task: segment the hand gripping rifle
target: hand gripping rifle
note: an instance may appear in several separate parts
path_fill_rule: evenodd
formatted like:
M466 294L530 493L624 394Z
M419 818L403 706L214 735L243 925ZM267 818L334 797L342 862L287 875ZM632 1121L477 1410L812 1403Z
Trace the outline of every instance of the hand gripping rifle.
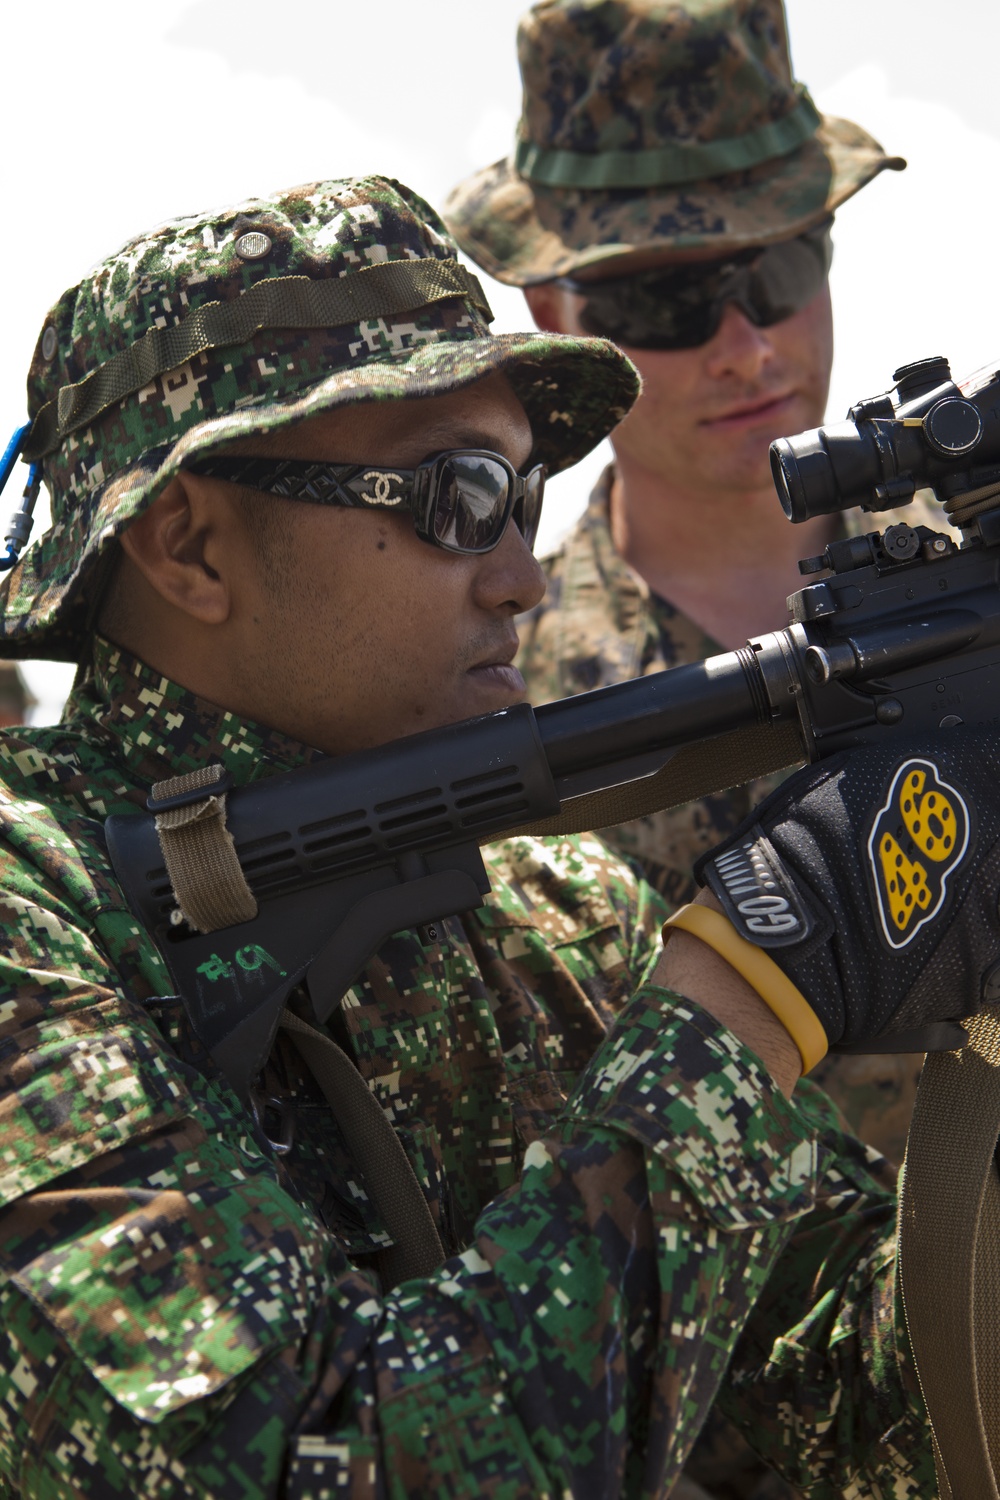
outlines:
M790 625L727 654L540 707L519 706L231 790L217 766L153 789L148 816L112 816L105 825L110 856L133 910L158 944L197 1032L239 1094L246 1097L280 1024L294 1030L304 1055L324 1039L284 1006L291 992L304 984L316 1021L325 1022L369 958L393 932L420 927L480 906L490 887L478 846L511 833L558 834L610 826L838 750L963 723L1000 723L1000 371L985 371L955 385L946 359L932 358L895 371L893 391L854 405L847 419L771 445L772 473L785 514L795 522L857 506L872 512L899 507L928 486L964 539L905 523L837 542L799 565L804 575L823 575L789 598ZM984 1379L1000 1311L1000 1192L992 1162L1000 1118L1000 1026L980 1016L971 1022L968 1047L928 1058L911 1132L900 1223L901 1265L909 1331L934 1429L942 1494L998 1500L990 1451L1000 1459L1000 1379ZM396 1241L425 1239L389 1273L396 1277L432 1267L443 1253L408 1165L390 1183L387 1166L364 1166L377 1206ZM329 1099L360 1093L353 1135L338 1115L357 1157L380 1128L400 1158L402 1149L342 1052L340 1072L322 1085ZM993 1295L994 1318L973 1320L974 1271L977 1298ZM194 855L177 855L177 825L194 827ZM216 843L196 844L202 814L214 814ZM408 1193L413 1213L405 1224L394 1210ZM948 1045L961 1046L966 1034L956 1026ZM226 824L232 841L215 860Z

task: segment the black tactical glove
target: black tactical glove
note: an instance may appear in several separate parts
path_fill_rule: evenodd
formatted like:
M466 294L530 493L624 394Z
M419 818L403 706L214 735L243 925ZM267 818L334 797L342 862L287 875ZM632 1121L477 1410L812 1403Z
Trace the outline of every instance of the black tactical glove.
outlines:
M750 815L737 834L698 863L696 875L715 892L738 936L765 952L795 989L766 965L763 984L751 978L768 1004L766 971L771 971L780 998L772 1007L787 1022L789 996L799 991L836 1051L946 1050L963 1045L965 1035L954 1021L1000 1001L1000 732L959 727L891 746L839 754L794 776Z

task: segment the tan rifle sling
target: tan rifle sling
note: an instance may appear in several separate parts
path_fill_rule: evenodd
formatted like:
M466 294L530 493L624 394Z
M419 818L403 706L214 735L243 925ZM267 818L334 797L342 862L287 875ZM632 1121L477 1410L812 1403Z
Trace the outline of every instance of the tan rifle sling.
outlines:
M1000 1019L995 1012L966 1021L971 1040L961 1051L929 1054L923 1069L909 1135L900 1190L898 1252L905 1317L919 1379L930 1419L941 1500L999 1500L995 1475L1000 1461L1000 1186L995 1159L1000 1120Z

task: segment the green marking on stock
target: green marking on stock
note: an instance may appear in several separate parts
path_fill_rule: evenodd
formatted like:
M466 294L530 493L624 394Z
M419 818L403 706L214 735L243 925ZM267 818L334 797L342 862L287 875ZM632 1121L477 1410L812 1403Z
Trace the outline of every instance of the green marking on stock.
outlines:
M234 955L235 964L246 974L259 974L266 966L282 977L287 973L267 950L258 944L249 944L237 950ZM236 976L233 965L214 952L203 964L198 967L197 971L213 983L221 979L232 979Z

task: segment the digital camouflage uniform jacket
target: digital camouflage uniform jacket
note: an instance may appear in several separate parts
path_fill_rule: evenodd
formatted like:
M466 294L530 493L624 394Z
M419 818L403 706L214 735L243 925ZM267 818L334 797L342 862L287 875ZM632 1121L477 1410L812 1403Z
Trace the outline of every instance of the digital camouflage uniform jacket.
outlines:
M117 650L98 642L94 673L72 694L63 726L0 735L0 899L4 905L0 997L0 1261L0 1464L6 1493L35 1497L333 1497L662 1495L670 1488L731 1357L725 1399L775 1460L819 1495L926 1496L934 1479L894 1296L893 1198L880 1161L843 1133L808 1084L790 1105L733 1036L690 1003L644 982L662 916L659 901L595 841L512 841L488 853L495 889L484 910L445 923L440 945L401 932L381 950L343 1003L337 1032L394 1124L424 1187L451 1257L435 1276L384 1292L370 1260L385 1238L328 1110L295 1054L279 1041L262 1081L262 1131L241 1107L192 1035L160 957L126 908L101 843L104 816L142 806L150 782L216 758L242 783L308 761L314 753L198 700Z
M654 594L613 548L607 509L614 468L609 467L598 482L583 517L559 548L543 562L549 579L546 597L537 608L518 622L522 645L518 660L532 702L538 704L718 654L724 649L678 609ZM639 864L646 878L675 905L690 900L696 889L692 873L695 860L734 830L756 802L780 777L727 791L614 828L601 830L601 839ZM916 1056L828 1056L810 1075L833 1097L855 1132L897 1164L901 1163L922 1059ZM908 511L889 518L931 523L941 530L941 522L929 514L915 516Z

